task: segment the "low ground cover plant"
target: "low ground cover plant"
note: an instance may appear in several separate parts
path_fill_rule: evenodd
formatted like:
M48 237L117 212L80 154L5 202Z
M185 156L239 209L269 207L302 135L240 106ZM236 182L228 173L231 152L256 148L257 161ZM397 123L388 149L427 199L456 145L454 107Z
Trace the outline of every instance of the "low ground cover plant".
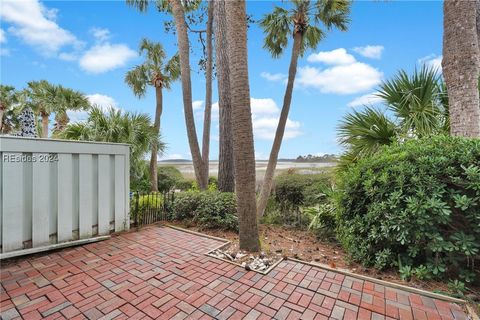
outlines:
M378 268L397 267L402 277L407 280L412 277L423 279L459 279L466 282L478 281L480 277L478 268L480 243L480 140L438 136L436 137L413 140L387 147L375 155L361 159L358 163L349 167L341 176L339 183L337 223L337 237L353 259L366 265Z

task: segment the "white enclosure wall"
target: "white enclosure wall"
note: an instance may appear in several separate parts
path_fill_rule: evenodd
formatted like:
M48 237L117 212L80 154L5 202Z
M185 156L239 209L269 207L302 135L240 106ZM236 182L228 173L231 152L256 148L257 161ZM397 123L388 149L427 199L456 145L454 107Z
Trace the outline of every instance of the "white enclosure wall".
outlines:
M112 231L118 232L129 228L129 146L124 144L99 143L0 136L0 244L2 253L47 246L109 234Z

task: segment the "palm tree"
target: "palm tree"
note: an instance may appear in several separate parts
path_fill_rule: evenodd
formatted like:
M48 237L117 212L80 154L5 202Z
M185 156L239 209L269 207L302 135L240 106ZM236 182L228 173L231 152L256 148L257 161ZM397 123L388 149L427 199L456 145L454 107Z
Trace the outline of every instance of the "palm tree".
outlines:
M317 25L322 24L328 31L335 27L342 31L347 30L351 0L319 0L315 1L305 0L291 0L293 8L287 10L276 6L273 13L267 14L259 23L266 33L264 47L276 58L283 54L288 44L288 37L293 36L292 54L290 62L287 85L280 117L270 155L258 203L258 215L262 216L265 210L272 186L274 174L289 112L299 56L303 55L308 49L315 49L326 33Z
M480 137L480 98L477 88L480 71L480 24L477 26L477 19L480 15L480 6L478 1L450 0L444 2L444 24L443 47L443 57L442 66L449 97L450 115L450 131L452 136Z
M253 252L259 251L260 247L256 211L255 178L255 162L252 119L251 115L247 52L247 32L245 1L225 1L226 12L228 47L228 57L229 61L232 113L234 158L236 189L237 208L239 224L239 244L241 249Z
M435 68L430 68L424 66L419 70L415 69L414 73L410 77L406 71L401 70L390 80L384 81L381 85L376 95L381 98L388 108L395 116L398 119L403 135L413 134L417 137L421 137L439 133L443 133L445 122L445 114L448 114L448 107L444 103L444 98L445 94L440 76Z
M185 11L194 10L200 2L197 0L184 1L180 0L158 0L156 3L157 8L162 11L171 12L174 18L178 45L179 49L180 73L181 78L185 120L187 131L187 135L191 153L196 180L201 190L206 190L208 182L208 176L204 169L205 168L199 146L195 125L192 101L192 95L190 69L190 47L187 26L185 19ZM135 7L142 12L147 11L150 0L126 0L127 4Z
M73 111L88 110L90 107L90 103L87 97L82 93L78 91L68 88L62 86L58 86L58 93L56 98L57 110L56 108L54 131L56 135L66 127L70 120L68 116L67 111Z
M383 112L378 109L367 106L361 111L354 111L346 115L340 123L338 130L338 136L341 144L345 146L347 150L341 158L341 166L345 166L363 157L374 154L384 145L388 145L396 141L400 141L439 134L448 134L449 122L449 113L448 98L443 81L435 69L425 67L416 71L410 76L404 70L400 70L391 80L383 81L375 95L380 97L388 112ZM392 115L393 119L388 118L388 114Z
M6 132L5 131L4 125L9 126L6 122L6 118L5 116L8 112L12 111L15 106L18 102L18 93L13 86L0 85L0 133Z
M235 188L233 150L233 137L231 119L230 85L229 80L229 65L227 47L227 39L226 32L227 24L226 19L225 4L225 0L214 0L214 6L215 38L217 82L219 101L218 99L219 109L219 158L218 181L218 190L225 192L234 192Z
M160 135L160 122L163 106L163 89L170 89L172 82L176 81L179 77L179 60L178 55L174 55L171 59L166 62L166 54L161 44L153 42L147 39L143 39L140 44L139 53L141 55L145 53L145 60L143 64L137 66L128 72L125 77L125 81L137 97L141 98L145 96L148 86L154 87L156 95L156 103L154 127L155 131ZM158 151L153 145L150 161L150 173L151 191L158 191L157 176L157 159Z
M210 139L211 117L212 102L213 62L213 23L214 5L212 0L208 2L207 16L208 16L206 32L206 90L205 105L203 129L202 151L203 171L203 178L207 180L202 182L202 185L208 185L209 169L209 159Z
M59 90L58 87L52 84L45 80L38 81L33 81L28 83L27 93L30 99L30 102L35 113L41 117L41 138L48 138L49 124L49 119L50 115L60 109L57 103Z
M89 113L88 119L84 122L68 124L63 131L59 133L59 137L66 139L75 140L96 141L122 143L126 143L130 145L130 165L131 171L135 171L138 164L142 161L147 152L155 146L160 151L164 149L164 145L160 140L159 135L151 125L151 120L148 115L128 112L124 112L111 108L104 113L99 106L93 106Z

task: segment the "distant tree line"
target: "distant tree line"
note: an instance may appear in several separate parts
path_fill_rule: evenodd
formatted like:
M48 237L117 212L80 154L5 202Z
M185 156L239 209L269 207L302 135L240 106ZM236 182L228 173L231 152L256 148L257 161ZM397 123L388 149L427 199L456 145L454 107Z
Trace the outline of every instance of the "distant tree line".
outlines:
M295 162L335 162L339 159L338 158L335 154L326 154L321 156L317 156L309 154L305 156L299 155L295 160Z

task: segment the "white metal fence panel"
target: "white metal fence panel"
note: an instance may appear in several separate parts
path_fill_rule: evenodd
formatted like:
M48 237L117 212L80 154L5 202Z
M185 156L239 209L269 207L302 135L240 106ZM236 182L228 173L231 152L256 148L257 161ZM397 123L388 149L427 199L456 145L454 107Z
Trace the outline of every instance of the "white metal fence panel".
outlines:
M33 248L57 247L58 244L110 234L111 230L116 232L128 229L130 224L129 213L129 146L124 144L102 143L0 136L0 245L2 254L14 251L24 251Z

